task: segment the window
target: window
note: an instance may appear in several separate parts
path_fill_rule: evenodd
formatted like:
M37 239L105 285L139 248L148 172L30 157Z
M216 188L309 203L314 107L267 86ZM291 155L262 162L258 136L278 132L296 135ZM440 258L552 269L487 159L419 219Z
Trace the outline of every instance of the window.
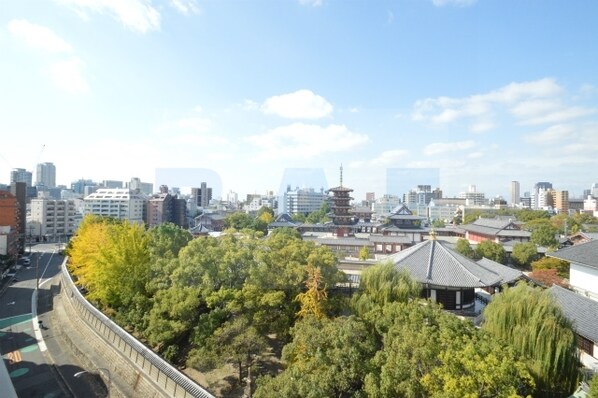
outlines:
M582 351L588 354L593 357L594 355L594 349L593 351L594 346L593 342L587 339L582 336L578 335L578 348Z

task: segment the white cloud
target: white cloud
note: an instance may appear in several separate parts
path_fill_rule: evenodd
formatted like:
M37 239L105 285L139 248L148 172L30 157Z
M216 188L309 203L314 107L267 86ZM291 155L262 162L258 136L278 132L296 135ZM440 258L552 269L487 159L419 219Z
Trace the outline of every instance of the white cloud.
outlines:
M400 162L404 162L409 155L409 151L400 149L402 150L396 149L398 150L390 150L382 152L378 157L373 159L369 162L371 166L386 166L395 165Z
M182 134L172 138L172 143L177 144L190 145L206 147L207 146L228 144L229 140L223 137L218 136L214 135L204 134Z
M83 77L82 70L83 63L81 59L77 57L72 57L65 60L55 62L51 64L48 70L50 76L55 85L61 90L72 93L80 93L87 92L89 88L86 81Z
M523 139L527 142L535 144L553 144L559 141L569 141L572 137L576 130L573 126L569 125L555 125L548 128L541 132L524 136Z
M462 119L474 119L470 126L470 130L475 133L491 130L497 126L494 120L495 114L502 108L519 120L519 124L528 125L550 123L558 123L588 115L597 112L593 109L566 105L563 98L564 89L551 78L546 78L535 81L518 83L512 83L493 91L461 98L442 97L421 99L415 103L412 115L413 121L428 122L437 125L444 125L456 122Z
M248 137L247 141L261 149L262 153L258 156L258 160L263 161L273 159L308 159L329 152L341 152L351 150L365 144L369 141L367 135L352 132L346 126L333 124L326 127L311 124L295 123L290 125L275 128L265 133Z
M176 123L177 126L184 129L189 129L193 130L197 132L206 132L210 131L211 127L212 127L211 122L209 119L197 117L190 117L192 118L187 118L179 120Z
M308 6L312 6L314 7L321 6L323 2L321 1L323 0L298 0L301 5Z
M291 93L268 98L264 103L261 108L264 113L277 115L281 117L293 119L317 119L325 117L331 114L333 110L333 106L325 99L309 90L305 89Z
M67 53L72 52L72 48L69 44L50 29L46 27L34 24L24 20L13 20L8 23L8 30L13 36L25 41L31 47L43 50L50 53Z
M200 9L195 0L171 0L170 3L173 7L181 13L185 15L196 14L200 14Z
M477 121L470 126L470 131L474 133L480 133L491 130L495 128L496 128L496 124L494 122L490 121Z
M432 0L432 3L436 6L440 7L445 6L455 6L464 7L469 6L474 4L478 0Z
M426 146L423 151L425 155L431 156L440 155L446 153L461 151L475 147L475 142L471 140L467 141L454 142L442 143L433 143Z
M107 14L119 21L126 27L134 31L141 33L145 33L151 30L157 30L160 26L160 14L151 4L150 0L57 0L60 2L72 6L79 15L86 15L84 11L88 11L103 14ZM184 5L188 2L180 2Z

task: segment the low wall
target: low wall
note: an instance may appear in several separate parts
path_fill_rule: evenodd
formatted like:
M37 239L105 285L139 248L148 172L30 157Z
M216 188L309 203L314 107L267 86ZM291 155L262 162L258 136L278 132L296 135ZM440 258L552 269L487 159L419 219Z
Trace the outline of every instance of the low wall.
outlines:
M201 398L214 398L211 394L188 377L160 357L112 321L88 302L79 291L73 282L66 266L66 257L62 267L62 282L63 290L62 297L69 303L75 314L82 321L83 327L87 326L91 331L111 347L111 352L106 352L107 359L118 371L118 377L127 383L125 390L119 393L123 396L137 396L147 398L157 396L180 398L196 397Z

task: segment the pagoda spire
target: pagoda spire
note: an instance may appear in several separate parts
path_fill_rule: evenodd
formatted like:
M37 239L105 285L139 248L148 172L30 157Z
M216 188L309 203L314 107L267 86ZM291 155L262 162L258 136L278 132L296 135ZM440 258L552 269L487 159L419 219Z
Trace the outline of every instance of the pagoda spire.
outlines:
M340 169L340 187L344 186L343 185L343 167L341 162Z

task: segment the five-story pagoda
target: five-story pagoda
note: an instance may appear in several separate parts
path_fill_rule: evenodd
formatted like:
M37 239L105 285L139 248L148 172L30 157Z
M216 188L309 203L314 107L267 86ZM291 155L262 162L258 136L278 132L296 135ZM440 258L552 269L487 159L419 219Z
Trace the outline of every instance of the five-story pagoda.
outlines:
M352 235L353 216L350 211L352 207L349 202L353 199L349 194L354 190L343 186L343 168L341 164L340 171L340 186L328 189L327 193L331 193L334 195L330 199L331 202L330 207L332 212L330 216L335 227L335 235L338 237L342 237Z

